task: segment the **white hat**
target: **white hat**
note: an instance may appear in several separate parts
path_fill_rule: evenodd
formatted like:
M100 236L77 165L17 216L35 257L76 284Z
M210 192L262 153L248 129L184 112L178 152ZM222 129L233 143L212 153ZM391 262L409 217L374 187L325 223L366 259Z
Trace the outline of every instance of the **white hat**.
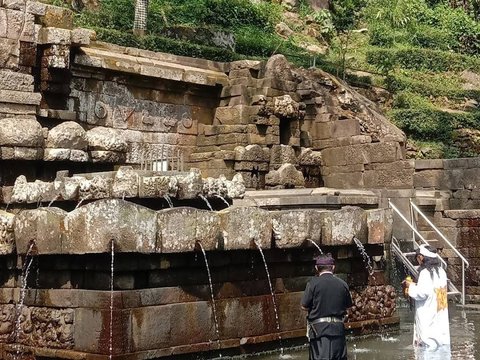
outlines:
M439 255L431 251L426 248L427 245L423 244L419 246L419 253L424 256L426 257L433 258L437 258L438 256Z

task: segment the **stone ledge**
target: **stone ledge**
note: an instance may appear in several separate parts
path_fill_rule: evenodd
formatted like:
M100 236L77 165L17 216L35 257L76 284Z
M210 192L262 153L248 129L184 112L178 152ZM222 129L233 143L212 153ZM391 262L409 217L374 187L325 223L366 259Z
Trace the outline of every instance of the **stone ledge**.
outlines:
M480 218L480 209L473 209L469 210L445 210L444 213L446 217L453 219L463 219Z
M75 63L81 65L91 67L95 67L124 72L139 74L150 77L166 79L209 86L215 86L218 84L224 85L228 84L228 78L226 74L221 72L193 67L176 63L149 58L143 58L94 48L80 47L81 53L75 57Z

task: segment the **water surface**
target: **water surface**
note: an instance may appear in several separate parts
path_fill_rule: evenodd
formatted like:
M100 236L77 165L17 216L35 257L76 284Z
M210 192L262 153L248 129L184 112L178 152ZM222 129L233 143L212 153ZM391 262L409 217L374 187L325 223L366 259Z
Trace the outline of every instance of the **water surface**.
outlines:
M348 348L349 360L410 360L421 359L415 356L412 344L413 332L413 312L406 308L402 307L398 311L401 320L400 329L395 331L385 331L381 334L364 337L354 337L348 338ZM450 304L450 319L451 343L451 360L480 360L480 311L460 308ZM308 349L305 347L301 349L285 349L283 357L278 353L254 356L250 359L257 360L300 359L308 359ZM439 359L445 359L449 357L441 355Z

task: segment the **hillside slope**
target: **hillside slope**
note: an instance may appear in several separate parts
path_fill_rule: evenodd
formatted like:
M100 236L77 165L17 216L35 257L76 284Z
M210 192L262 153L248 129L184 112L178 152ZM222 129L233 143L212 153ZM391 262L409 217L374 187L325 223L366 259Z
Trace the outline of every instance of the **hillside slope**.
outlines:
M222 61L229 61L247 58L266 58L277 53L283 54L293 63L307 67L315 66L344 79L382 107L390 120L408 134L408 156L419 158L443 158L476 156L480 154L480 36L479 5L477 0L462 1L462 7L449 0L287 0L266 1L254 0L149 0L146 33L140 37L132 31L135 16L135 1L129 0L45 0L56 4L73 7L76 12L76 25L95 29L99 40L152 50Z

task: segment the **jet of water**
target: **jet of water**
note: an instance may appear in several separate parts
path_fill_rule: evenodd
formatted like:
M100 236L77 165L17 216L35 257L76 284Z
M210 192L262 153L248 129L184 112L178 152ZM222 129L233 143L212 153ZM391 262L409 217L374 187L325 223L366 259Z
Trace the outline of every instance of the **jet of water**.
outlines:
M114 264L115 246L115 242L112 238L111 245L111 266L110 289L110 318L109 331L110 329L109 338L109 359L111 360L113 356L113 319L114 297Z
M307 239L307 241L311 242L317 249L321 255L322 253L323 255L323 252L317 243L316 243L312 240L311 239Z
M35 241L31 241L30 245L25 256L25 263L22 269L22 275L20 296L19 301L15 308L15 323L14 334L13 338L17 348L14 358L15 360L20 353L18 341L18 337L21 330L21 317L25 299L27 286L27 281L30 270L33 260L32 252L35 245Z
M79 202L77 204L75 208L75 209L79 208L82 203L86 200L90 198L90 195L87 196L82 198L81 198Z
M167 194L162 197L167 201L167 202L170 208L173 208L174 206L172 201L169 195Z
M227 207L230 207L230 205L226 199L220 195L219 194L215 194L214 196L220 199L225 203Z
M50 208L53 203L60 198L61 195L59 194L57 194L49 203L47 207L48 208Z
M369 275L373 275L374 272L373 269L371 261L369 255L368 255L364 246L361 242L357 237L354 237L353 239L361 255L362 255L363 261L365 265Z
M207 271L209 282L210 291L212 303L212 310L214 317L215 326L215 330L217 338L218 347L219 351L221 347L220 341L220 337L219 330L218 321L215 302L214 295L212 280L209 266L207 258L206 253L201 243L198 241L197 243L199 246L202 252L204 259Z
M273 304L276 323L276 327L280 344L281 350L281 356L283 356L284 350L282 343L282 338L280 332L280 325L277 306L276 301L276 299L272 284L268 267L263 251L259 243L255 240L254 242L260 253L263 261L266 272L272 299Z
M208 208L212 211L214 211L211 205L208 200L204 195L200 194L199 193L199 197L207 204Z

